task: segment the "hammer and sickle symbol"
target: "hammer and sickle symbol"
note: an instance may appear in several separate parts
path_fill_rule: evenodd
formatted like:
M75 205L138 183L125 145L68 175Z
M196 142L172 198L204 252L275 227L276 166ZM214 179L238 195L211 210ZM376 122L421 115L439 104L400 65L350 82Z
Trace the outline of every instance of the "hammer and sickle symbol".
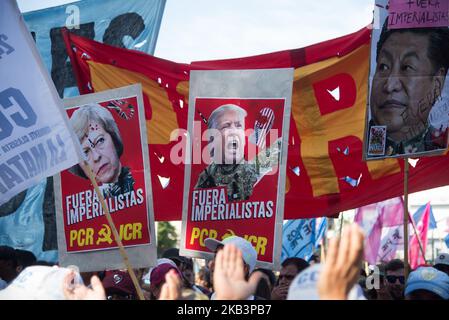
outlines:
M98 233L98 238L96 242L97 245L102 244L100 243L106 242L109 244L111 244L113 242L111 238L111 230L108 225L104 224L103 223L103 227Z

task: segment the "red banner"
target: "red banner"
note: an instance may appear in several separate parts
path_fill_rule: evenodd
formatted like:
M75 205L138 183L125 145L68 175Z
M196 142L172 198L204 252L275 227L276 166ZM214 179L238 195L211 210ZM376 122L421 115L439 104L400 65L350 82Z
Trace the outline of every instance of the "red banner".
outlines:
M65 39L81 92L86 93L108 89L136 83L142 83L144 94L154 198L155 218L160 221L181 220L184 168L170 162L170 150L179 141L170 141L171 133L178 128L186 129L189 71L209 69L223 70L236 69L261 69L295 67L287 167L287 178L284 219L292 219L334 215L339 212L398 196L403 193L403 160L398 159L364 162L362 158L365 120L370 48L370 29L366 28L353 34L307 47L244 58L216 61L195 62L189 65L175 63L138 52L109 46L67 33ZM409 192L415 192L449 184L449 157L439 156L420 160L415 168L410 169Z

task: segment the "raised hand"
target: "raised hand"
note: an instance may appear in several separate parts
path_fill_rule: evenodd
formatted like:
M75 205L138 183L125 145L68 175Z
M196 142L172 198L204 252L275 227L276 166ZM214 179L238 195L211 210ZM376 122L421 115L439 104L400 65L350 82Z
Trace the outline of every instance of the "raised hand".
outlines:
M342 232L341 239L335 238L330 241L326 258L319 277L318 284L318 290L320 299L327 300L346 300L349 292L357 282L360 272L363 256L363 246L364 236L361 229L356 224L352 224Z
M258 273L253 274L247 282L245 278L244 264L241 252L235 245L227 245L216 254L215 265L213 277L214 281L214 287L217 300L241 300L246 299L255 292L258 282L262 276Z
M91 289L82 284L72 284L75 277L75 271L72 271L66 275L64 279L63 288L64 295L67 300L105 300L106 296L104 288L100 280L96 275L91 278Z
M287 285L279 285L275 287L274 287L271 294L271 299L274 300L286 300L288 294L289 286Z
M178 300L181 296L181 280L177 273L173 270L171 270L165 275L165 280L167 281L163 284L159 298L159 300Z

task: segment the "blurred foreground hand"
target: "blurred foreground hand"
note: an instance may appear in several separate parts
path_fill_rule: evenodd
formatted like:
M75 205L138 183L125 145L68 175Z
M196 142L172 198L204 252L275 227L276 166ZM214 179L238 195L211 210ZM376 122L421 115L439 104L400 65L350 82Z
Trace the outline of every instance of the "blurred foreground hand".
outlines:
M89 288L84 285L79 283L75 284L73 283L76 275L75 271L72 271L66 275L64 279L63 288L64 295L67 300L105 300L106 296L104 288L100 280L96 275L91 278L91 288Z
M166 280L161 289L159 300L176 300L180 299L181 295L181 280L177 273L173 270L170 270L165 276L165 280Z
M224 248L217 253L215 261L215 267L213 276L213 280L216 296L216 300L244 300L251 296L255 292L258 282L262 276L260 273L254 273L247 282L245 278L244 264L241 252L235 245L225 245Z
M360 269L362 265L364 236L360 227L356 224L353 224L344 229L340 239L336 238L330 240L326 257L318 282L318 292L321 300L346 300L349 292L357 282L360 274Z

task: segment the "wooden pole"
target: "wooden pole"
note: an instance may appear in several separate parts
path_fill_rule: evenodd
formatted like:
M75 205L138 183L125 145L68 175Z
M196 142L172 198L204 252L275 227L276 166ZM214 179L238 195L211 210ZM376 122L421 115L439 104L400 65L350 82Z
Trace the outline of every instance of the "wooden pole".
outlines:
M408 159L406 156L404 159L404 216L403 226L404 228L404 274L406 281L407 281L409 273L409 267L408 240L409 242L408 233L408 224L409 220L408 207L408 186L409 164Z
M129 274L136 289L137 294L140 300L146 300L141 289L138 281L133 269L131 265L127 254L122 243L118 232L113 221L107 206L106 205L105 200L101 191L99 188L94 176L94 174L88 163L84 160L84 167L88 174L90 180L97 194L101 204L107 220L110 227L115 240L118 246L119 250Z

